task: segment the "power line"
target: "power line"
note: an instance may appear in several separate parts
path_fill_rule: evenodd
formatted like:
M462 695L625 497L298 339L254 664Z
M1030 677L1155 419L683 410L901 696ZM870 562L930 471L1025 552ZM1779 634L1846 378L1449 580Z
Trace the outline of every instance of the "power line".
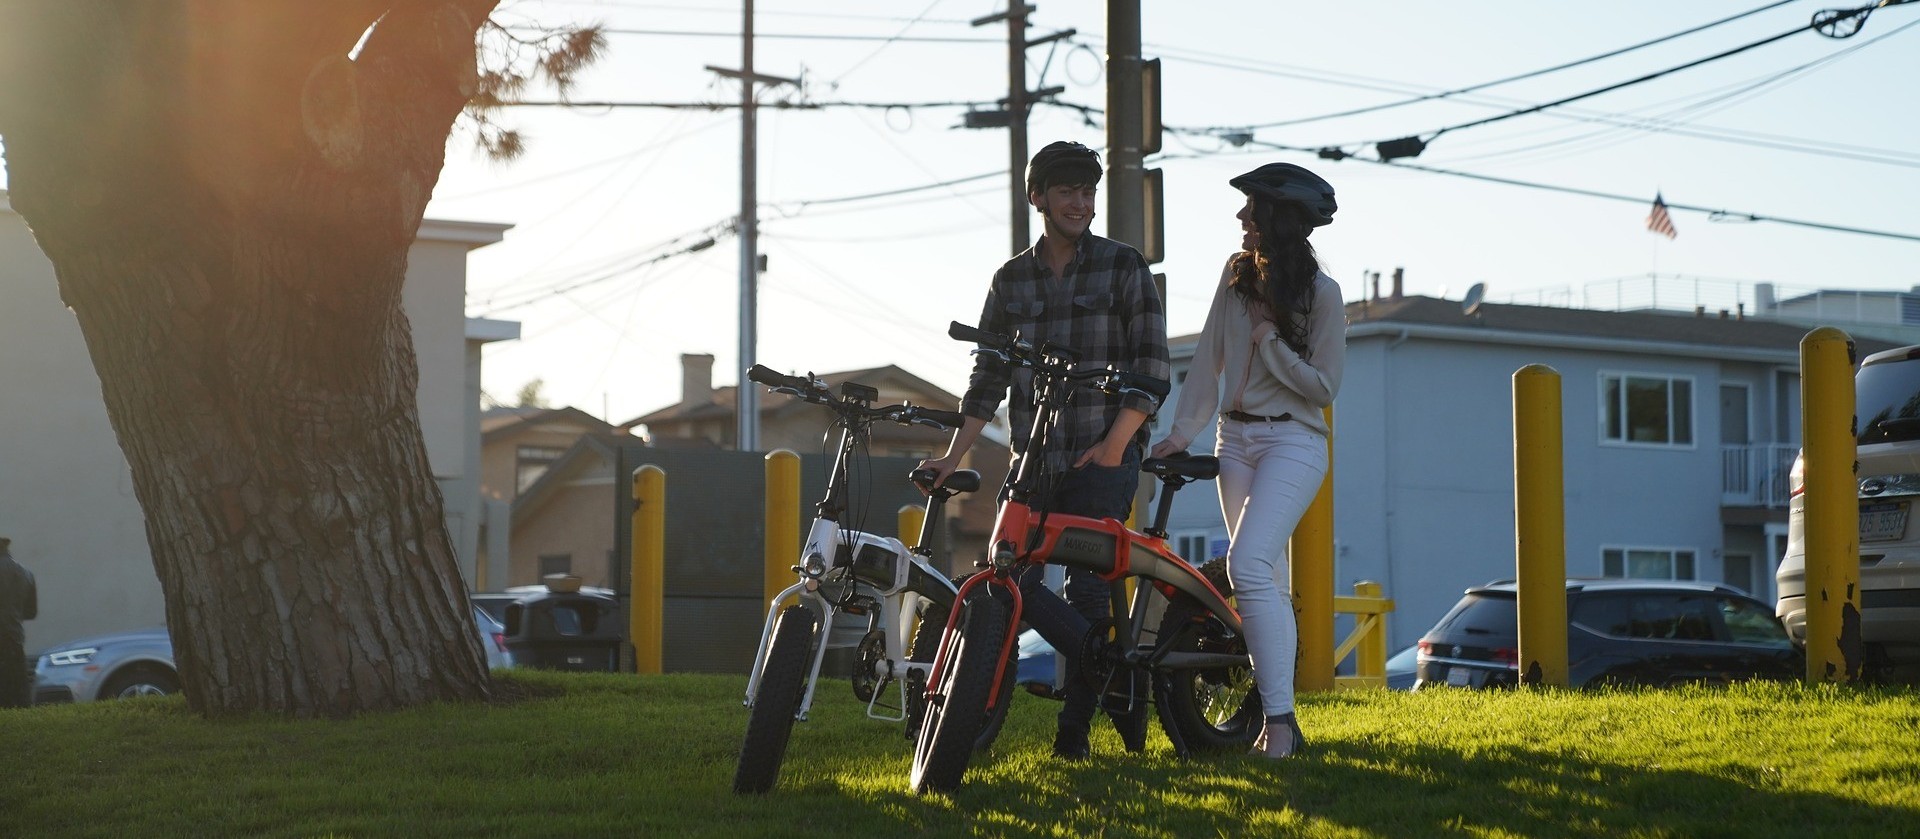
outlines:
M1349 157L1359 162L1495 183L1645 205L1650 201L1644 196L1631 196L1460 171L1402 162ZM1836 232L1841 232L1920 242L1920 235L1839 225L1677 203L1669 201L1665 204L1671 210L1684 210L1708 214L1711 220L1753 222L1768 222ZM1250 144L1283 151L1318 154L1319 150L1252 140Z
M1346 117L1447 98L1488 88L1552 73L1607 59L1703 31L1790 3L1796 0L1778 0L1769 4L1682 31L1586 58L1541 69L1450 90L1432 93L1407 99L1319 115L1244 126L1220 126L1201 129L1207 131L1242 131L1289 126Z
M1381 141L1374 145L1384 159L1416 156L1429 143L1447 133L1490 124L1538 112L1595 96L1629 87L1746 52L1812 30L1820 31L1852 21L1856 23L1878 6L1907 2L1911 0L1882 0L1881 3L1843 12L1824 12L1817 15L1808 24L1699 59L1549 102L1434 130L1424 138L1418 135ZM1852 31L1835 37L1849 37Z
M498 107L544 107L617 109L636 108L702 110L716 111L741 108L741 104L736 102L691 102L584 100L518 100L499 103ZM999 105L996 101L978 100L964 100L925 102L869 102L836 100L836 101L767 102L757 103L755 107L765 109L820 110L829 108L890 109L942 108L979 108Z
M828 87L837 87L840 81L878 55L892 44L902 39L906 32L916 25L927 15L944 0L934 0L911 20L905 23L899 31L892 37L885 40L881 45L828 82ZM1016 0L1017 3L1025 0Z
M884 41L884 45L899 42L928 43L961 43L994 44L1002 43L999 39L977 37L831 34L813 33L762 33L755 31L754 40L770 39L775 40L867 41ZM681 30L613 28L603 27L598 30L606 34L640 36L740 38L742 33L735 31ZM535 30L539 27L508 27L519 29Z
M869 15L845 13L787 11L756 9L756 17L780 17L853 20L876 22L899 22L915 20L921 23L948 24L965 24L969 22L964 19L926 18L913 19L895 16ZM584 3L577 0L544 0L550 4L578 5L640 9L734 15L738 13L735 9L665 4L608 2L604 3Z
M1560 118L1599 123L1613 127L1570 138L1542 142L1531 146L1504 149L1466 157L1452 157L1448 162L1499 157L1511 162L1513 154L1557 147L1624 130L1671 134L1770 149L1911 168L1920 168L1920 156L1908 152L1843 145L1799 138L1717 129L1687 128L1685 122L1672 118L1678 114L1698 112L1710 107L1716 112L1761 94L1769 88L1837 62L1860 50L1919 25L1919 19L1852 47L1736 86L1729 92L1718 93L1698 102L1655 116L1625 120L1611 116L1585 117L1570 115L1554 115Z

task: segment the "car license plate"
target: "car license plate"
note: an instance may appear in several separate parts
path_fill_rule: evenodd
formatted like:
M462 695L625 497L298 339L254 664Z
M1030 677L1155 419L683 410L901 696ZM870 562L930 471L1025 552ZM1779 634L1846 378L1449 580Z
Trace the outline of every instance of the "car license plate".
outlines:
M1466 686L1470 683L1471 675L1471 669L1454 666L1449 668L1446 678L1446 683L1451 686L1460 687Z
M1907 506L1905 502L1882 502L1860 505L1859 538L1861 542L1897 540L1904 534L1907 515Z

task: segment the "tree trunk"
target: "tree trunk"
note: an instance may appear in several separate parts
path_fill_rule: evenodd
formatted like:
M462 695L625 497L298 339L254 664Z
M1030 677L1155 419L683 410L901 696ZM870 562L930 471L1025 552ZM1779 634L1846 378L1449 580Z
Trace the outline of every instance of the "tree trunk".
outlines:
M475 30L494 1L301 3L248 0L38 4L0 40L0 77L28 81L0 82L0 110L12 199L56 269L63 298L77 315L141 503L187 701L211 715L262 711L324 717L487 695L487 673L423 444L415 399L417 370L400 296L410 246L440 168L448 129L472 90ZM352 61L347 54L376 19L380 23Z

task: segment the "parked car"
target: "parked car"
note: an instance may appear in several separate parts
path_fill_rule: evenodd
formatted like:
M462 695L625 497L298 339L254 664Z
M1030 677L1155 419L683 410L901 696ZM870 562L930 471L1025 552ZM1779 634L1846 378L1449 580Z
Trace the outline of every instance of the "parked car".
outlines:
M550 588L545 584L508 587L504 591L470 593L469 600L503 626L506 619L506 606L527 596L547 592ZM583 593L613 597L617 596L614 590L606 588L590 586L579 586L576 590Z
M1920 497L1920 346L1910 346L1868 355L1855 375L1860 558L1859 580L1861 637L1866 675L1870 679L1888 676L1895 670L1920 669L1920 528L1912 525L1913 500ZM1793 638L1804 645L1806 612L1804 508L1804 462L1797 457L1790 472L1791 488L1787 547L1776 576L1778 594L1776 612Z
M1418 678L1417 655L1419 651L1418 645L1411 645L1402 649L1387 659L1385 663L1386 688L1390 690L1409 691L1413 689Z
M175 693L180 687L170 636L163 626L90 637L61 644L43 652L36 661L33 692L33 704L80 702ZM476 605L471 609L490 668L513 666L505 641L504 627Z
M1790 680L1804 677L1804 657L1767 605L1728 586L1698 582L1623 579L1575 580L1566 581L1568 618L1568 676L1570 685L1670 685L1693 682L1716 684L1755 678ZM1439 686L1482 688L1514 686L1519 682L1517 591L1513 581L1506 580L1468 589L1462 599L1418 642L1416 690Z

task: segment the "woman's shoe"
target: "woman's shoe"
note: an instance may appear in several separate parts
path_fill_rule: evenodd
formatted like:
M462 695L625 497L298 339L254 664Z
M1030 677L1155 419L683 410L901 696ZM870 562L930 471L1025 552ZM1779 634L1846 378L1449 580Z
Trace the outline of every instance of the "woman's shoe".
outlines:
M1271 759L1284 759L1299 753L1305 747L1305 740L1293 712L1268 718L1260 734L1253 745L1252 754Z

